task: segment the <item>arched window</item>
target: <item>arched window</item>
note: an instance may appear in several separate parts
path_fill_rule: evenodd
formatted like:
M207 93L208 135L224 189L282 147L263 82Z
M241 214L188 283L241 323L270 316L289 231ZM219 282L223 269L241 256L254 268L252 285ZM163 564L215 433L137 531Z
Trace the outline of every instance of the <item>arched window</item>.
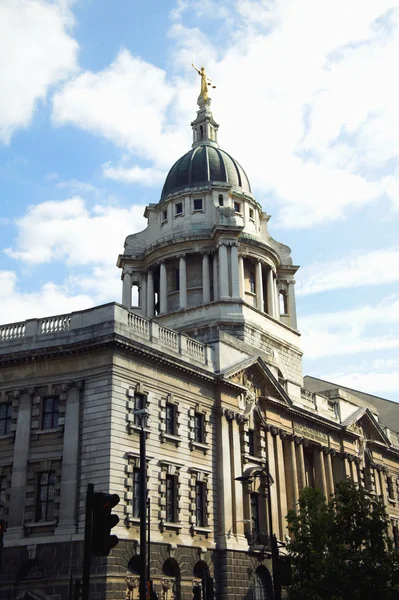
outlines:
M162 600L180 600L180 569L178 564L176 560L171 557L164 562L162 570L163 575L162 578Z
M140 306L140 288L138 283L133 283L132 288L131 307L134 308L139 308Z
M280 289L279 294L279 305L280 315L287 315L288 313L287 296L285 291Z
M219 206L224 206L224 198L222 194L219 194L218 201L219 199Z
M256 570L254 574L253 600L272 600L272 586L270 574L266 567L260 565Z
M198 561L195 565L193 571L193 600L204 600L207 598L214 598L213 579L210 575L209 568L205 561Z

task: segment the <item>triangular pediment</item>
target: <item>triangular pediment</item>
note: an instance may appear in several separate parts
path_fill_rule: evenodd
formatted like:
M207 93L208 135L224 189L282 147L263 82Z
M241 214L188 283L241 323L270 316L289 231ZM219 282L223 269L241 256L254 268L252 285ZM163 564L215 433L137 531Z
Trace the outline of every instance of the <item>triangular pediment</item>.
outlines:
M220 379L234 383L246 389L257 397L267 397L279 400L290 407L293 403L286 392L264 360L259 356L255 357L251 357L233 365L220 373Z
M381 426L380 425L369 408L363 407L357 410L341 424L349 430L359 434L367 440L381 442L390 446L390 442Z

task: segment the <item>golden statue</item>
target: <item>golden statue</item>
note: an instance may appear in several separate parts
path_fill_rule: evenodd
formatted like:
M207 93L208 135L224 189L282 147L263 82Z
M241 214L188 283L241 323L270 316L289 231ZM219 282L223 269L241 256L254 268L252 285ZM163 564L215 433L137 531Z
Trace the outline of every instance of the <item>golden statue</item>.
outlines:
M208 88L209 84L212 88L216 88L216 86L212 85L212 80L206 75L205 71L205 67L202 66L200 70L192 63L193 68L197 71L201 78L201 91L197 101L200 106L207 104L209 100L208 92Z

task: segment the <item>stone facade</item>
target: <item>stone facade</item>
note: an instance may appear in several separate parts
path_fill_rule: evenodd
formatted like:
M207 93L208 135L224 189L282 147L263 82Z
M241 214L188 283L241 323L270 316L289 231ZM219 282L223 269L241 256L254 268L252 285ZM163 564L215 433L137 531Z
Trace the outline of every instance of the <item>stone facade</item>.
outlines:
M92 558L91 599L138 599L140 532L138 473L140 468L139 427L134 410L148 408L146 431L151 540L150 574L159 598L165 600L270 598L272 582L270 535L276 534L282 554L288 535L285 517L289 509L296 508L300 491L307 485L319 487L328 498L338 481L349 476L385 501L394 539L398 541L399 501L399 440L372 404L347 390L313 385L305 390L296 317L293 267L289 248L272 239L267 230L268 217L252 195L243 170L230 156L226 165L208 164L208 180L198 161L203 147L208 145L207 160L226 160L226 153L219 153L209 106L199 112L195 123L194 151L173 166L159 204L147 206L148 229L128 237L118 262L123 278L122 305L112 303L85 311L0 326L0 517L7 521L0 578L0 598L71 600L74 583L82 574L86 484L93 483L96 491L117 493L122 500L115 509L121 520L115 529L120 541L107 558ZM269 504L264 469L272 476ZM192 165L176 177L190 158ZM211 169L221 180L210 180Z

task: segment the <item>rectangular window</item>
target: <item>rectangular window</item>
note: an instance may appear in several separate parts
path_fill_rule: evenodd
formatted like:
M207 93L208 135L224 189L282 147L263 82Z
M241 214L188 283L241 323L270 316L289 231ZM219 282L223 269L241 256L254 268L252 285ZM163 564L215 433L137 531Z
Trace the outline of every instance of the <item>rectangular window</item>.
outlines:
M236 213L241 213L241 203L237 202L234 202L234 209Z
M393 533L394 547L397 548L398 548L399 542L399 533L398 529L397 522L392 522L392 529Z
M0 404L0 436L6 435L10 432L11 424L11 418L12 406L9 404Z
M176 522L176 477L172 475L167 475L166 480L166 521L171 523Z
M175 214L176 216L184 214L183 213L183 203L181 202L175 204Z
M204 482L196 482L195 491L196 516L196 527L205 527L205 486Z
M176 268L174 271L174 291L179 291L180 287L180 272L179 268Z
M136 468L133 471L133 486L132 492L133 496L132 503L132 518L140 518L140 469Z
M175 435L176 431L176 408L174 404L167 403L166 406L166 433L170 435Z
M134 410L141 410L145 408L144 397L142 394L137 394L137 392L134 396ZM140 415L134 414L134 425L139 426L141 426L141 421L144 415Z
M55 429L58 427L59 419L59 397L47 397L43 398L42 411L42 430Z
M224 198L222 194L220 194L218 198L219 204L219 206L224 206Z
M255 433L253 429L249 429L248 434L248 441L249 451L249 455L254 456L255 456Z
M249 208L249 218L252 220L254 220L254 210L251 208Z
M168 221L167 220L167 209L164 209L162 212L162 222Z
M388 476L387 477L387 485L388 497L392 499L395 499L395 496L393 482L392 477Z
M35 521L37 522L42 521L51 521L54 517L54 502L55 480L55 473L51 471L43 472L38 474Z
M201 199L194 199L193 202L193 210L196 211L202 211L203 209L203 200Z
M204 415L201 413L195 413L195 415L194 420L195 418L194 427L194 441L200 443L204 443Z

